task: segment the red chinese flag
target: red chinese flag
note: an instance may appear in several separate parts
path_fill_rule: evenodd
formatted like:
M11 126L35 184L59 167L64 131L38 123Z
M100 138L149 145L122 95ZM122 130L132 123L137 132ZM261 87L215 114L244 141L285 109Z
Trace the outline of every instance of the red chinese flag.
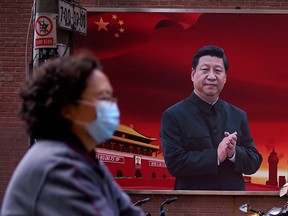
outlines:
M88 13L88 27L87 36L75 35L75 48L88 48L92 50L99 59L108 58L130 52L143 47L148 41L154 29L169 26L178 25L185 29L196 23L200 15L201 14L181 13L149 13L145 12L141 13L119 12L112 13L108 12L109 13Z

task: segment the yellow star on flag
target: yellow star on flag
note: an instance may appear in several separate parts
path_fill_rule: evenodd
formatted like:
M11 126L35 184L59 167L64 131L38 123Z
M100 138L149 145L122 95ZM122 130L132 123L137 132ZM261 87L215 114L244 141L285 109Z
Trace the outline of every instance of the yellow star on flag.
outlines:
M115 38L119 38L120 34L119 36L119 33L115 33L114 36Z
M103 17L101 17L99 22L95 22L98 26L98 31L100 31L102 29L106 30L107 31L108 31L106 26L110 23L108 22L103 22L105 21L101 18Z
M121 26L122 25L124 25L124 21L123 20L119 20L118 24Z
M120 33L124 33L125 29L122 28L122 26L119 30Z

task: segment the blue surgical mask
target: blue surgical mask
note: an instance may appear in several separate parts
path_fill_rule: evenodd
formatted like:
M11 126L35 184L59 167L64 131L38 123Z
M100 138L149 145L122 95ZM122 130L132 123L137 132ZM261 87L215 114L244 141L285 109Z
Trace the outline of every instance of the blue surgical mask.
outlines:
M104 141L112 137L115 131L119 124L120 113L116 102L112 101L102 100L97 100L95 103L96 111L97 115L96 119L91 122L87 123L85 126L87 130L92 137L97 143L97 144L101 144Z

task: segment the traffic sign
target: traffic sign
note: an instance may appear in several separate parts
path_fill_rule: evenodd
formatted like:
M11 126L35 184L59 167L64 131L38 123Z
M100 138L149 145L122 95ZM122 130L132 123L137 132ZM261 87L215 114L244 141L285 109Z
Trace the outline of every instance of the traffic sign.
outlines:
M56 34L56 14L39 14L37 13L36 15L34 31L35 32L34 37L34 47L37 48L53 48L57 47Z
M52 32L53 28L53 24L51 19L47 16L41 16L37 18L36 23L36 33L40 36L46 36L50 34Z
M72 3L63 0L59 0L58 5L58 26L64 29L76 32L87 35L87 10Z

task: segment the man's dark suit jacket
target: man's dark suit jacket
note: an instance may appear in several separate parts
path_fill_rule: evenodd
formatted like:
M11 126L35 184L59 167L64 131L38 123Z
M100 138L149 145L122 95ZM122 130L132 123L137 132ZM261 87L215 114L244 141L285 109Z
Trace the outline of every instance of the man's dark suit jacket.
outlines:
M246 113L242 110L224 101L219 99L213 106L200 99L194 92L192 95L184 100L172 106L163 112L161 124L161 135L164 158L168 169L171 174L176 177L175 189L180 190L184 189L189 190L245 190L245 186L243 174L249 175L255 173L259 168L262 161L262 157L255 147L251 136ZM235 163L227 159L218 165L217 147L224 137L225 130L230 133L237 132L237 137Z

